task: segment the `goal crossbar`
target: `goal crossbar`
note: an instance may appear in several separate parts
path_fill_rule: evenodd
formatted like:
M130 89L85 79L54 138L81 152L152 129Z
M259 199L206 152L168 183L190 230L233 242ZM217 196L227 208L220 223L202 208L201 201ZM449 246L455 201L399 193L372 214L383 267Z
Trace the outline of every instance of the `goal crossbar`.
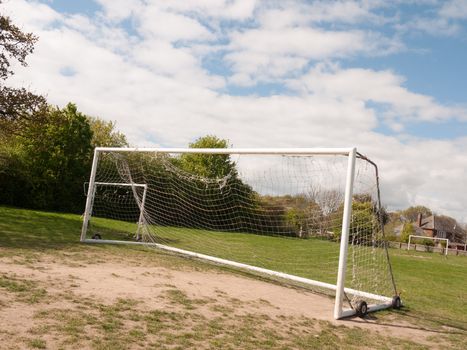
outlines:
M352 153L353 148L126 148L104 147L97 147L94 151L101 152L145 152L168 153L172 153L176 154L181 153L216 154L235 154L266 155L348 155Z
M147 184L129 183L121 183L103 182L94 182L95 185L104 185L108 186L127 187L142 187L147 188Z

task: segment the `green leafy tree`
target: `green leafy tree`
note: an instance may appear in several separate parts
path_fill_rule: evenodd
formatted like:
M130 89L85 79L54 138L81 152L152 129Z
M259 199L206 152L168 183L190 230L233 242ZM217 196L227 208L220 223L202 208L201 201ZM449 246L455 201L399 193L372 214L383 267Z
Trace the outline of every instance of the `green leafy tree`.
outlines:
M125 135L117 130L116 129L116 123L112 121L106 121L97 117L88 117L88 121L92 132L92 138L91 142L92 148L99 147L128 147L129 145Z
M23 88L13 88L6 86L4 82L14 73L11 67L11 62L17 62L23 66L27 66L26 57L33 52L34 46L38 38L31 33L23 33L17 26L13 24L9 17L0 14L0 120L0 130L3 130L4 135L18 134L23 130L25 121L29 121L42 118L47 108L47 104L45 98L34 94Z
M424 206L412 206L402 211L401 214L403 216L410 222L416 222L417 220L418 214L421 213L424 217L431 216L432 214L432 210Z
M285 219L288 225L293 228L293 229L297 236L302 236L303 232L306 227L304 229L304 224L306 220L306 213L302 210L297 209L299 208L289 208L285 213Z
M451 240L458 242L464 242L464 238L467 232L455 219L449 216L443 215L437 215L435 219L436 221L437 229L451 234Z
M188 172L195 174L202 177L211 178L222 178L228 175L236 175L235 164L230 159L230 155L208 154L195 154L185 153L180 158L180 166ZM198 138L195 142L189 144L189 148L228 148L228 141L211 135Z
M264 196L260 198L261 208L269 212L271 217L281 218L283 218L283 222L278 222L276 223L285 233L302 238L306 238L310 236L313 231L319 231L320 227L321 208L315 203L313 199L305 195L286 195L284 196ZM290 230L290 232L285 231Z
M413 235L415 234L415 230L412 224L410 223L405 223L402 230L400 237L400 241L406 243L408 243L410 234L411 235Z
M374 233L378 233L380 225L379 213L374 202L371 200L371 196L367 195L357 195L359 196L354 196L352 204L352 213L349 231L349 241L359 240L360 243L370 243ZM331 213L332 221L339 224L333 228L334 236L337 240L340 240L342 229L343 205L342 203L339 208L335 212Z
M32 53L37 39L32 33L25 33L12 23L9 17L0 14L0 203L12 205L23 205L30 200L31 181L26 162L26 153L17 136L34 121L42 120L47 111L47 104L45 98L34 94L23 88L13 88L5 85L6 80L14 74L11 63L18 63L23 66L27 65L26 60L27 56Z
M90 164L92 131L86 116L79 112L74 104L69 103L64 109L50 107L48 112L46 121L40 124L34 123L21 135L21 146L26 155L25 160L26 166L30 180L31 189L29 206L40 208L77 211L82 209L84 199L82 187L89 171Z
M10 137L6 140L2 140L0 135L0 204L3 204L15 206L26 206L30 198L29 195L31 187L31 181L25 159L27 158L23 148L15 137Z
M206 229L215 228L219 230L239 230L243 232L252 232L258 228L243 218L251 217L260 209L256 194L248 185L242 182L235 167L235 163L231 161L228 154L207 154L185 153L179 157L161 158L159 162L165 169L164 162L167 160L173 164L175 171L165 171L164 177L167 182L165 203L172 205L176 208L183 205L186 209L176 215L177 225L188 225L194 221L202 222ZM189 144L189 148L228 148L228 141L211 135L198 138L195 142ZM205 194L200 198L188 195L179 188L185 188ZM224 212L225 216L220 221L218 216L209 214L213 212ZM180 174L179 169L191 175ZM155 173L158 166L154 166ZM231 208L227 213L226 208Z

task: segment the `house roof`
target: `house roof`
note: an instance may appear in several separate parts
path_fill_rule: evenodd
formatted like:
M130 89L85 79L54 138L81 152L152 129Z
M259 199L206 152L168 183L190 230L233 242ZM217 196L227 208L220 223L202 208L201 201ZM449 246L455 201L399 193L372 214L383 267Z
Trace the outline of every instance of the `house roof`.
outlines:
M430 216L425 218L422 218L420 227L426 229L437 229L435 223L435 216L433 215Z

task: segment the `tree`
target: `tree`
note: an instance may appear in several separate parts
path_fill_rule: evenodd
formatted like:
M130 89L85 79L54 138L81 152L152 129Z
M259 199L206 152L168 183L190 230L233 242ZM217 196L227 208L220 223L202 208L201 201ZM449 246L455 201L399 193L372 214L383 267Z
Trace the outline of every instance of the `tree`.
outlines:
M320 232L322 212L320 206L309 196L301 194L295 195L258 196L257 200L262 218L267 218L269 222L264 226L275 226L279 228L279 234L288 235L304 238L308 238L314 233ZM274 221L274 225L270 224Z
M2 51L0 55L0 79L4 80L9 76L13 74L13 72L10 68L11 65L9 59L16 59L21 65L26 66L26 57L33 52L34 45L38 38L31 33L24 33L16 26L11 22L10 18L0 14L0 46L2 47Z
M402 230L400 237L400 241L406 243L408 243L409 239L409 236L415 234L415 230L412 224L410 223L405 223Z
M424 217L433 215L431 209L427 208L428 207L417 205L419 206L412 206L402 211L401 214L403 216L410 222L416 222L417 220L418 214L422 214Z
M69 103L65 108L49 107L46 120L44 123L30 125L20 137L21 146L26 154L25 161L31 187L29 206L46 209L65 210L75 211L82 210L84 203L83 184L87 177L90 167L92 131L86 116L79 112L74 104Z
M0 134L0 204L3 204L15 206L26 206L29 200L29 193L31 188L30 183L30 178L28 174L28 170L26 166L24 149L15 137L2 138Z
M370 244L376 234L378 236L381 229L381 220L379 216L382 214L378 211L376 203L372 201L371 195L361 194L359 195L354 195L352 203L352 209L351 220L349 230L349 242L356 242L364 244ZM335 239L340 240L342 229L342 220L344 208L344 203L341 203L338 209L329 215L328 221L337 224L332 230L334 234Z
M14 73L11 69L11 59L18 62L23 66L27 66L26 57L33 52L34 46L38 39L33 33L25 33L12 23L9 17L0 15L0 46L1 50L0 57L0 127L9 134L14 133L20 133L24 127L23 122L43 117L47 107L46 98L36 95L23 88L18 89L5 86L3 82Z
M353 197L354 202L363 203L373 203L373 211L377 214L381 221L382 225L386 225L389 221L389 215L385 207L378 208L378 203L374 201L373 200L371 195L367 193L363 193L359 194L355 194Z
M180 166L186 171L202 177L211 178L222 178L228 175L236 175L235 164L230 159L230 155L208 154L195 154L185 153L180 158ZM189 148L228 148L228 141L211 135L198 138L195 142L189 144Z
M467 232L455 219L449 216L443 215L437 215L435 219L436 223L436 227L438 231L443 231L447 233L451 233L450 240L457 242L465 242L465 236Z
M112 121L106 121L101 119L97 117L87 117L91 128L92 134L92 138L91 142L92 148L99 147L128 147L129 145L125 135L117 130L116 129L116 123Z

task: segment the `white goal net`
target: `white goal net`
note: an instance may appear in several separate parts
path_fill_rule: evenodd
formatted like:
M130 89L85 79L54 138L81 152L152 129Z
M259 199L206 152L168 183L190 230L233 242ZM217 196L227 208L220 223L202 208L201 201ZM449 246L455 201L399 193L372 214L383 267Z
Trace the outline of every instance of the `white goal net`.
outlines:
M135 149L97 148L87 194L87 201L81 240L94 243L113 243L144 244L253 271L293 282L336 297L334 316L340 318L361 312L362 302L372 311L391 306L396 292L383 232L376 165L352 149L304 149L286 150L196 149Z

